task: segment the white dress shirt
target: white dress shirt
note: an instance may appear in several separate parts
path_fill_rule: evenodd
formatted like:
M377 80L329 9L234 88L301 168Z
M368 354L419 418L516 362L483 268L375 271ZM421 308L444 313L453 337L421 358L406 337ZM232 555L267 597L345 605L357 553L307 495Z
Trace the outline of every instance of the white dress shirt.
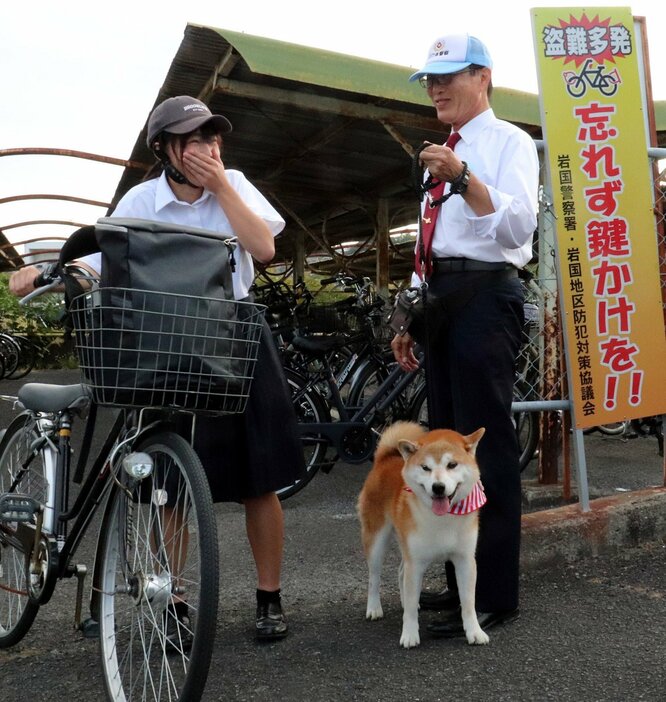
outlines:
M111 217L137 218L208 229L231 237L235 236L228 219L224 211L213 194L206 190L200 198L193 203L179 201L170 187L164 173L158 178L142 182L128 191L119 202ZM245 177L242 172L235 170L226 170L226 175L231 185L239 194L247 206L266 223L275 237L285 227L285 221L259 191ZM246 297L254 279L254 267L251 255L243 249L239 242L235 251L236 269L232 276L235 296L238 300ZM101 254L94 254L81 259L96 271L101 271ZM183 265L187 265L187 252L183 251ZM192 271L193 276L197 275L197 271Z
M477 216L461 196L453 195L442 206L436 222L432 247L432 257L459 257L488 262L506 262L521 268L532 258L532 239L537 224L539 169L539 160L533 139L521 129L510 123L496 118L492 109L488 109L464 125L459 131L461 138L455 149L456 156L468 164L470 171L486 185L495 211L490 215ZM417 286L420 282L415 273L411 282ZM450 189L447 183L445 194ZM426 197L423 206L428 206Z

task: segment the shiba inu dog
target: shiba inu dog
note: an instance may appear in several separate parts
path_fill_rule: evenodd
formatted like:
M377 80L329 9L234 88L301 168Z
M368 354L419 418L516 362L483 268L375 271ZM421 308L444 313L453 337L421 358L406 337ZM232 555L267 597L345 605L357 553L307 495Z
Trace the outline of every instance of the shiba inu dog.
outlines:
M384 617L379 594L383 558L392 532L396 534L402 557L399 573L400 596L403 609L403 624L400 645L409 648L419 645L418 604L424 573L434 559L450 560L454 564L459 592L464 630L469 644L487 644L490 638L479 626L475 609L476 564L475 555L478 532L479 509L486 502L475 457L476 448L485 431L482 427L467 437L450 430L425 431L420 425L410 422L397 422L386 429L379 441L372 468L360 493L357 506L362 530L362 539L369 570L368 595L366 617L370 621Z

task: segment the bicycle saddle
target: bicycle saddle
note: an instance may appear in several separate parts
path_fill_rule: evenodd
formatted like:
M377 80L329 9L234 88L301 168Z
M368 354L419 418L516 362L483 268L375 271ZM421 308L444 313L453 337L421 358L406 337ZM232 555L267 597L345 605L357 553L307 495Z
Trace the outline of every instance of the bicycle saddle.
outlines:
M38 383L26 383L18 392L18 401L26 408L34 411L57 412L66 409L80 410L86 408L91 399L89 389L84 384L61 385Z
M309 353L315 355L325 355L330 351L336 348L343 346L349 342L348 337L341 335L317 337L309 337L301 336L297 334L291 339L291 344L296 350Z

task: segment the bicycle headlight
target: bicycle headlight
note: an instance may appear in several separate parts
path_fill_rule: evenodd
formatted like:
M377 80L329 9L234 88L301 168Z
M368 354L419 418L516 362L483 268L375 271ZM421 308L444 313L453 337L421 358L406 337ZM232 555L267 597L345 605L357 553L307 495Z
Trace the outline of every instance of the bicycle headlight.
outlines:
M131 476L138 480L142 480L151 475L154 467L153 461L150 455L140 452L136 452L130 454L124 458L122 462L124 470Z

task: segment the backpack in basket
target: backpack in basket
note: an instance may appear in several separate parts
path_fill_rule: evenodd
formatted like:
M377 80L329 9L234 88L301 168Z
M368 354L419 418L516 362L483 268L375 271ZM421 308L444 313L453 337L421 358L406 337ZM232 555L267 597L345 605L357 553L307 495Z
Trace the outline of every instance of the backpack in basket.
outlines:
M206 230L138 219L101 218L96 225L74 233L87 242L78 251L74 243L67 248L67 255L87 253L94 247L103 254L100 287L83 293L72 300L70 306L83 380L91 387L95 400L101 405L171 407L211 413L243 412L251 384L261 331L263 307L234 299L231 275L234 241Z

